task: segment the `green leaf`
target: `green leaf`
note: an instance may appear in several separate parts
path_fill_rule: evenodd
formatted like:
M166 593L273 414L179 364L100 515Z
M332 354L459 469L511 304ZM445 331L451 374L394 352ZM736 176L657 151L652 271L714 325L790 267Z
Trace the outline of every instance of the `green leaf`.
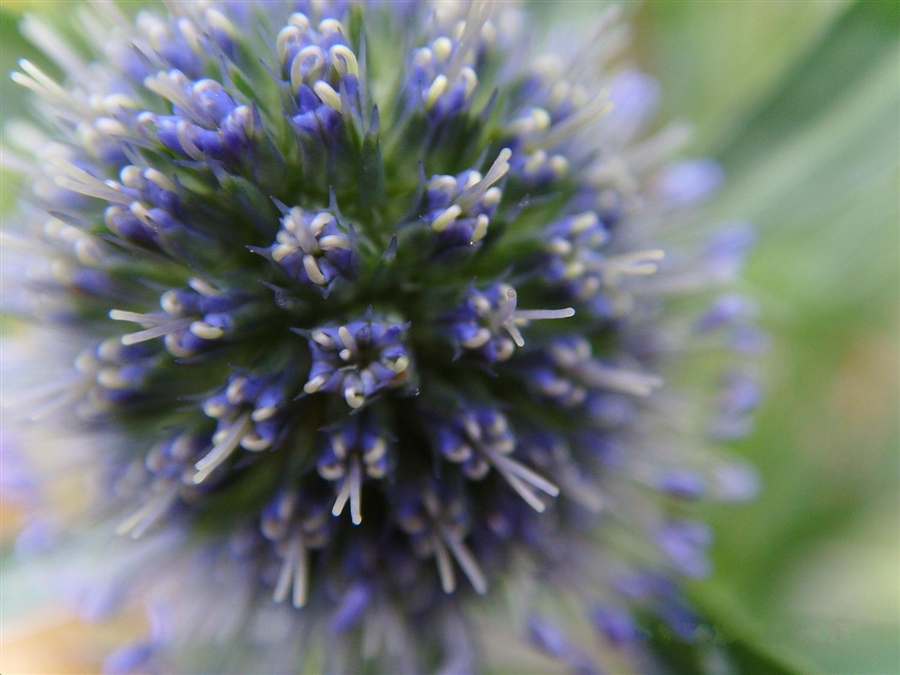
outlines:
M853 3L831 27L828 32L782 81L780 89L760 106L722 148L718 155L726 169L754 155L769 153L772 149L799 132L833 101L855 86L860 74L876 66L884 55L896 51L898 30L900 30L900 2L860 2Z

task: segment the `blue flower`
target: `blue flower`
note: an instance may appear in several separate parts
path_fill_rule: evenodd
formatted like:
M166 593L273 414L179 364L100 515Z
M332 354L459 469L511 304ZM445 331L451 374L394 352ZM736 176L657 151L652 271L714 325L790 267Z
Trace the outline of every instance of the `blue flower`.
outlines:
M722 180L715 163L672 159L679 134L668 128L648 133L656 87L646 75L606 67L599 76L553 59L522 60L508 26L525 21L515 8L484 3L334 2L171 3L167 14L145 9L132 19L114 9L84 26L92 48L43 44L68 75L60 85L25 60L13 79L40 95L38 126L46 141L26 163L35 187L23 200L24 239L38 265L20 286L22 313L51 329L78 353L50 418L87 439L102 431L116 440L94 445L89 458L103 478L85 522L111 539L101 548L103 581L146 599L158 621L151 637L121 648L106 663L110 673L181 669L276 672L318 668L355 671L368 661L385 670L473 670L482 651L474 602L497 605L506 587L526 614L512 616L524 641L581 673L597 670L606 651L640 659L640 617L653 613L689 638L691 613L678 594L678 578L706 576L710 530L685 513L685 503L705 498L738 499L752 494L752 472L718 456L712 439L740 436L759 397L748 366L730 355L752 351L752 305L716 290L734 278L751 238L744 227L705 230L692 209ZM714 351L731 364L718 397L679 382L674 369ZM559 628L541 588L576 594L575 608L596 627L593 646Z

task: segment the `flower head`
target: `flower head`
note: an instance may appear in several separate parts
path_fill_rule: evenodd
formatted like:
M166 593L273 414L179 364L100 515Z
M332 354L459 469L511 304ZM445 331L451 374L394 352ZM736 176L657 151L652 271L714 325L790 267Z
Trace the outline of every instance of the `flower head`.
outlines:
M473 598L515 588L529 614L519 631L535 647L581 671L593 667L594 650L561 633L529 579L572 590L608 649L635 653L639 636L632 608L685 623L674 578L707 574L708 528L682 514L681 503L707 496L731 498L748 492L740 472L708 450L700 424L721 437L740 433L758 396L745 372L730 373L716 405L665 380L672 364L689 362L701 351L733 349L731 334L748 328L748 303L732 296L712 300L708 290L733 277L748 239L740 226L708 236L690 220L691 207L719 182L714 164L669 160L677 136L669 128L647 136L653 87L644 74L612 71L601 48L598 74L516 54L518 10L489 3L333 2L180 2L125 18L112 3L82 17L95 51L82 53L48 30L35 32L67 75L61 85L24 60L13 79L39 94L38 148L9 139L35 184L21 211L31 229L21 239L35 265L22 289L28 311L79 352L52 414L63 424L115 436L89 453L103 485L90 515L99 529L138 541L109 543L110 577L147 598L160 622L149 639L115 653L106 665L114 671L180 668L204 641L240 645L239 651L219 647L229 670L295 670L322 658L327 668L352 670L367 658L400 670L474 667L481 649L469 607Z

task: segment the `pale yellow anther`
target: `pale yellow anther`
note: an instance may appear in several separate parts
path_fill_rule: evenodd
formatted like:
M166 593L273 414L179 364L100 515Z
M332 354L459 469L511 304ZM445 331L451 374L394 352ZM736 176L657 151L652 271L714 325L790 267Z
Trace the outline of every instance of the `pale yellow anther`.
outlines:
M353 387L347 387L344 391L344 396L345 400L350 407L354 409L360 408L365 402L365 398L364 394Z
M542 150L538 150L529 157L523 167L523 171L528 174L534 174L547 162L547 153Z
M284 61L287 54L288 47L299 42L301 38L301 32L297 27L289 25L281 29L276 39L276 51L280 64L284 64Z
M213 326L201 321L193 321L190 326L190 332L201 339L210 340L215 340L220 338L226 333L222 328Z
M338 112L342 112L342 108L341 99L339 95L330 85L320 79L313 87L314 91L324 103L334 109Z
M294 92L298 91L301 84L308 82L317 80L321 75L325 64L326 58L324 53L320 47L312 45L299 51L294 57L291 64L291 85Z
M289 25L299 28L304 34L310 30L310 22L305 14L297 12L292 14L291 15L288 20Z
M413 59L414 65L424 68L430 65L434 59L434 54L429 48L421 48L415 51Z
M448 79L443 75L438 75L432 83L426 94L425 103L426 110L431 110L440 96L444 94L448 86Z
M571 229L573 233L580 233L592 227L595 227L599 222L598 216L593 212L585 212L578 215L573 218Z
M331 47L329 53L335 68L339 74L344 75L349 73L357 77L359 72L357 59L354 53L345 45L339 44Z
M317 376L305 384L303 389L306 393L311 394L315 393L327 382L328 378L325 374Z
M560 256L568 256L573 250L573 246L568 240L561 238L556 238L548 243L547 250L550 252Z
M338 328L338 335L344 346L354 352L358 352L358 346L353 335L345 325Z
M462 346L469 349L476 349L487 343L491 337L491 333L489 329L485 328L481 328L470 338L461 342Z
M309 226L311 231L314 236L318 236L327 225L333 221L333 216L323 211L314 217Z
M400 374L406 371L409 366L410 362L408 356L402 355L391 361L387 362L387 366L396 373Z
M452 41L445 36L442 36L433 41L431 48L435 56L439 62L444 62L450 57L453 47Z
M471 236L471 243L476 243L482 240L485 236L488 230L489 220L486 214L480 214L476 219L475 227Z
M107 389L124 389L130 384L129 381L121 377L118 368L110 367L104 367L97 373L96 380L99 385Z
M478 84L478 79L476 74L473 69L467 66L462 68L459 75L464 84L465 94L465 98L467 99L471 96Z
M200 38L200 32L192 21L185 17L179 19L177 24L179 31L193 53L200 54L202 50L202 44Z
M323 36L334 34L344 35L345 33L344 28L340 21L333 19L325 19L319 23L318 30Z
M482 206L488 208L495 206L500 203L502 196L502 190L497 187L490 187L485 193L481 200Z
M318 344L326 348L330 348L334 346L334 341L328 334L320 330L313 332L311 338Z
M484 179L481 173L477 171L470 171L467 176L463 189L469 189L477 185Z
M176 133L179 143L184 150L192 159L199 160L203 160L203 154L190 137L189 133L190 131L189 123L185 120L180 120L176 127Z
M173 181L156 169L150 168L146 168L143 173L145 178L155 184L162 189L172 192L176 192L176 186Z
M222 13L215 9L207 9L205 15L206 20L208 24L226 33L229 37L233 38L237 36L237 31L231 21Z
M345 237L341 235L328 235L319 240L319 245L323 250L346 249L352 248L350 241Z
M458 205L454 204L446 209L432 221L431 226L436 232L441 232L451 225L462 213L462 208Z
M549 161L549 165L556 178L561 178L567 175L569 171L570 165L567 159L561 155L553 155Z

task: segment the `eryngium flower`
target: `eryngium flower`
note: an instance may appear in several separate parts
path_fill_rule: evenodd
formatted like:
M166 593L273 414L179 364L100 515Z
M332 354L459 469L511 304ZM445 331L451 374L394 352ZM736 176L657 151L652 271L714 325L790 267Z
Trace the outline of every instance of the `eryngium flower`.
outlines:
M647 131L658 91L648 76L616 64L623 34L610 11L597 17L604 30L576 57L532 59L527 19L510 5L299 1L289 2L176 2L126 18L113 3L79 9L80 35L68 40L34 19L23 27L66 74L61 85L26 60L12 78L39 95L35 124L10 134L3 158L33 183L21 209L30 231L18 239L31 266L20 298L22 312L56 328L51 357L74 350L71 373L33 415L96 440L78 468L96 467L96 497L86 515L94 530L121 535L100 548L105 596L140 595L152 607L154 633L109 657L109 671L359 669L364 661L390 671L473 671L484 654L480 606L507 604L514 628L537 649L579 671L599 667L606 653L645 666L636 614L658 616L689 638L695 621L678 593L678 577L706 575L709 530L684 510L689 499L739 499L752 491L752 475L719 457L704 439L741 434L758 395L742 368L729 368L717 404L692 377L699 354L747 352L756 344L747 301L710 292L734 276L750 238L744 225L707 230L694 224L693 208L721 179L713 162L669 159L685 138L679 126ZM65 465L65 449L48 463Z

